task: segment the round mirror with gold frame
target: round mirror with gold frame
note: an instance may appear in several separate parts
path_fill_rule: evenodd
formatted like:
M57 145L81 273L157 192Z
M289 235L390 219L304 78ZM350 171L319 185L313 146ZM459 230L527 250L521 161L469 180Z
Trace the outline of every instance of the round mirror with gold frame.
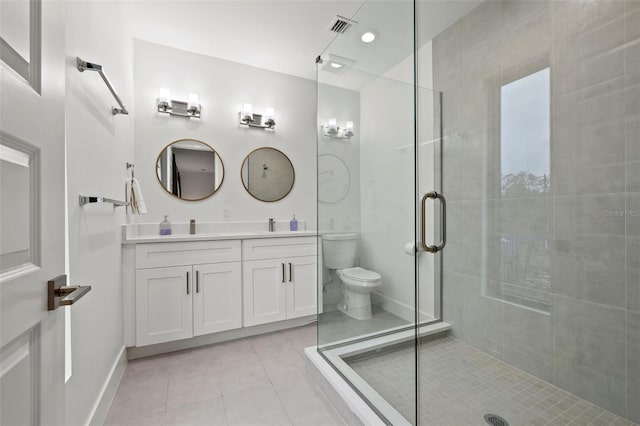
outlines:
M294 168L289 158L282 152L274 148L267 147L263 147L255 150L245 157L241 169L241 178L246 191L252 196L260 201L269 202L279 201L288 195L292 189L295 181L295 173Z
M198 201L210 197L218 191L224 181L224 165L218 153L209 145L201 141L190 139L180 139L167 145L158 156L156 164L156 175L161 186L170 194L177 198L187 201Z

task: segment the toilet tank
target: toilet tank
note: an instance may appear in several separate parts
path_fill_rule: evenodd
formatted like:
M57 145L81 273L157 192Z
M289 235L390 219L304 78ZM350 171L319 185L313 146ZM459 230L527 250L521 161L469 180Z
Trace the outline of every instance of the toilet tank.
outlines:
M329 269L336 269L336 270L348 268L355 266L355 261L357 250L358 238L358 234L354 233L338 233L334 234L326 234L322 236L322 248L323 252L324 266Z

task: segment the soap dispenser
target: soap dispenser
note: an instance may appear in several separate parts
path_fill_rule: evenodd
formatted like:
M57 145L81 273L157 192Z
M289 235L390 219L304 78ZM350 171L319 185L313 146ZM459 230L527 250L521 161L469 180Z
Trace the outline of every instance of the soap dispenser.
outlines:
M295 217L295 213L293 216L293 217L290 222L290 231L297 231L298 229L298 222Z
M159 231L160 235L171 235L172 233L171 224L168 220L168 215L164 215L164 220L160 223L159 227Z

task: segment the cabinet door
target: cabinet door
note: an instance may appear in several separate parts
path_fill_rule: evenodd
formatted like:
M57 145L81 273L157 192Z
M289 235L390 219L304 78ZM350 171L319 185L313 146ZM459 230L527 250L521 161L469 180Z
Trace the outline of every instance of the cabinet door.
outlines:
M195 277L193 299L193 318L194 336L234 329L242 328L242 295L241 266L240 262L221 263L193 266Z
M136 346L142 346L193 337L192 322L192 266L180 266L165 268L155 268L136 271Z
M317 272L316 268L317 262L316 256L305 256L286 259L287 279L287 319L295 318L309 315L313 315L317 313Z
M268 259L262 260L245 261L243 268L243 292L244 326L252 326L286 319L286 275L284 259Z

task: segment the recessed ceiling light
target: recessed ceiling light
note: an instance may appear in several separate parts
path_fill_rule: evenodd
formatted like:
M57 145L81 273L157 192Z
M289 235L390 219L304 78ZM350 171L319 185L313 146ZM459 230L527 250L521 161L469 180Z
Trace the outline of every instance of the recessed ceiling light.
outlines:
M356 61L330 53L329 53L318 63L321 64L319 69L325 72L336 74L343 73L351 67Z
M364 32L366 33L362 34L361 39L364 43L370 43L374 41L376 37L374 33L370 32Z

